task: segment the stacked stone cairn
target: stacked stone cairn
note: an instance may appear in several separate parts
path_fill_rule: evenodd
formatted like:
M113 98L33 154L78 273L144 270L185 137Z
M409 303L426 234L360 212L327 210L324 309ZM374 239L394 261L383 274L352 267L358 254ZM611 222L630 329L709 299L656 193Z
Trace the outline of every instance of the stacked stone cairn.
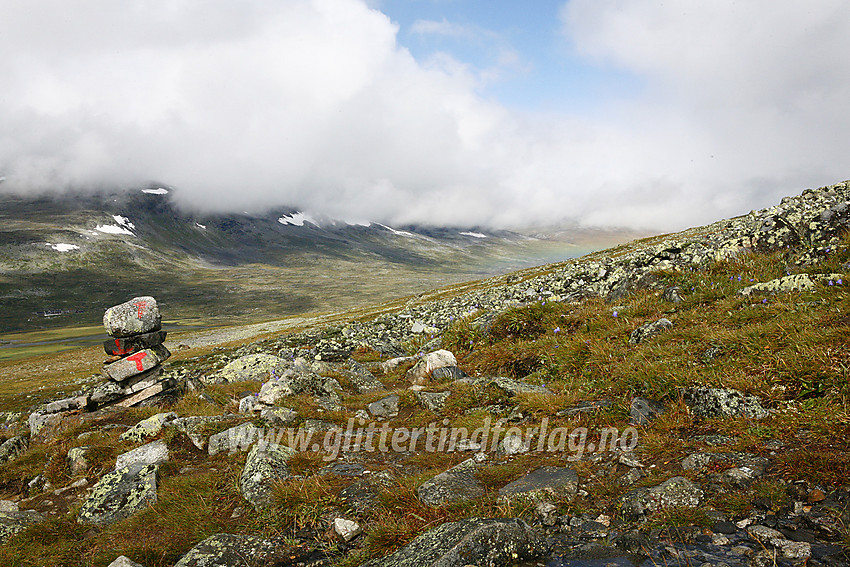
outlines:
M161 316L155 297L142 296L107 309L103 317L103 324L110 339L104 342L105 353L111 356L102 367L102 374L109 380L92 392L89 404L99 406L109 405L134 406L172 388L170 380L162 378L162 363L172 355L163 344L166 337L166 331L161 330Z

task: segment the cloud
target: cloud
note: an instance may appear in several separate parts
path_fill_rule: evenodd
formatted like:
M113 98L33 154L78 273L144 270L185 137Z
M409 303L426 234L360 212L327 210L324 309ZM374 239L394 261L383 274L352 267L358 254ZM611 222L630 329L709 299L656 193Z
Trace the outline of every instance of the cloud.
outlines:
M68 187L139 186L153 180L172 185L185 205L208 210L241 210L293 204L318 215L393 223L518 226L577 219L587 224L677 228L768 204L780 194L845 177L849 116L844 109L850 90L850 21L838 1L772 3L691 2L665 6L649 1L571 0L562 11L565 33L578 57L637 76L642 89L599 104L591 114L530 114L512 110L484 95L486 73L450 55L417 62L397 41L398 27L385 15L361 0L213 1L182 0L118 3L107 0L78 0L71 8L63 0L0 1L5 26L0 38L0 75L4 83L0 106L0 190L31 191ZM449 22L422 23L423 33L454 29Z

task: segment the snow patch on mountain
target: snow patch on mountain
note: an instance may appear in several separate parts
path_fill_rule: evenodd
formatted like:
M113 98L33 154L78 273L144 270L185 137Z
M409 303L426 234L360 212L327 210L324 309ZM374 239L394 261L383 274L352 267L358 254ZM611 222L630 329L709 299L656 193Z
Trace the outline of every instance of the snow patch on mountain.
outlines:
M168 190L164 188L158 188L154 189L143 189L142 192L147 194L160 195L164 195L169 193L169 190Z
M195 227L205 230L207 229L207 226L196 222L194 223Z
M475 232L461 232L458 234L465 236L466 236L483 239L483 238L487 238L487 235L481 233Z
M318 222L311 216L302 212L297 212L289 215L281 216L278 220L278 222L284 225L302 226L306 223L309 223L318 226Z
M66 252L74 250L78 250L81 248L77 245L62 243L53 244L51 243L46 243L46 245L50 247L54 250L60 252Z

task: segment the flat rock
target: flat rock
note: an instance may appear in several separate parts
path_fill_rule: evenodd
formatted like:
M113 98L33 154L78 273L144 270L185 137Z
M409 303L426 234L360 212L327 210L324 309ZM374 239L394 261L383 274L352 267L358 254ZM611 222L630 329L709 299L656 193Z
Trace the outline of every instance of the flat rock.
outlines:
M769 412L761 405L759 398L751 395L746 395L737 390L720 388L701 387L684 389L683 396L685 401L695 415L706 417L744 417L752 419L761 419L768 416Z
M393 394L389 396L368 404L367 409L372 416L382 418L388 418L397 417L399 410L399 395Z
M163 440L158 440L147 444L117 456L115 469L131 468L135 466L152 465L159 465L169 460L169 450L166 444Z
M262 409L260 413L260 418L274 426L284 426L292 423L297 419L298 415L296 411L292 409L284 407L273 407Z
M154 415L141 421L120 435L119 440L124 441L137 442L141 442L148 438L158 435L162 430L165 425L178 418L174 412L166 412Z
M419 486L416 490L417 497L424 503L431 506L440 506L454 502L474 499L483 496L484 488L476 478L474 473L479 468L479 464L474 457L462 462L430 479Z
M264 354L253 354L244 356L227 364L213 376L212 382L225 383L251 381L267 382L275 373L281 373L287 365L285 360L274 355Z
M544 498L549 499L561 499L570 498L576 494L578 486L578 477L573 469L550 466L544 466L510 483L499 490L499 495L507 499L525 499L537 501Z
M765 282L755 284L744 288L739 291L742 296L765 295L787 292L804 291L809 291L814 289L817 283L825 283L829 281L836 281L842 278L843 274L824 274L812 275L804 273L800 274L790 275Z
M271 564L275 556L276 546L274 542L259 537L248 535L240 535L220 533L207 538L193 547L173 567L259 567Z
M256 444L249 453L240 480L240 490L243 496L247 500L256 508L262 508L272 503L272 483L277 480L282 480L290 477L290 471L287 463L289 459L298 452L294 449L281 445L260 442Z
M233 453L240 451L247 451L252 444L259 438L259 429L250 422L247 422L210 436L207 444L208 454L213 456L223 451L227 451Z
M368 369L358 362L350 358L347 362L347 368L344 373L348 378L350 383L357 393L369 393L379 391L385 388L383 383L374 376Z
M159 345L139 351L118 361L105 365L102 369L102 375L117 382L121 382L127 379L153 369L166 360L171 356L170 351L163 345Z
M673 477L656 486L636 489L626 494L622 499L622 511L625 516L633 519L640 518L648 514L661 510L680 507L694 507L699 505L702 500L704 493L696 484L684 477Z
M150 296L141 296L124 303L114 306L106 310L103 317L103 324L106 331L111 337L125 337L158 331L161 327L161 317L156 300Z
M41 522L45 520L44 516L37 512L32 510L25 510L23 511L18 511L0 512L0 544L4 543L13 535L23 530L27 527Z
M186 434L194 445L199 449L204 450L207 446L207 437L201 433L204 426L210 423L231 420L232 416L188 416L175 419L171 423L177 430Z
M529 384L525 382L505 377L483 378L481 383L493 384L502 390L510 396L514 396L518 394L538 394L546 396L551 396L555 394L543 385Z
M157 346L165 342L167 332L163 330L153 332L127 337L109 339L103 342L105 354L112 356L127 356L139 351Z
M520 519L490 519L473 518L443 524L421 535L391 555L366 562L360 567L464 567L470 565L494 567L506 567L520 561L536 559L546 551L546 544L537 532Z
M81 508L77 521L84 524L107 525L128 517L157 501L156 482L157 467L153 465L137 465L130 467L125 467L106 473L94 487L91 493Z

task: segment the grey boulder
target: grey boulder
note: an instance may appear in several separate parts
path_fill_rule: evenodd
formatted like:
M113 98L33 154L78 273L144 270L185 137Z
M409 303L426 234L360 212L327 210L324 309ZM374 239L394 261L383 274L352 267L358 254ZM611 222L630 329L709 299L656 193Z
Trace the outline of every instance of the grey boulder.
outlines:
M161 317L156 300L150 296L141 296L107 309L103 317L103 325L109 335L118 338L147 333L160 330L161 326Z

